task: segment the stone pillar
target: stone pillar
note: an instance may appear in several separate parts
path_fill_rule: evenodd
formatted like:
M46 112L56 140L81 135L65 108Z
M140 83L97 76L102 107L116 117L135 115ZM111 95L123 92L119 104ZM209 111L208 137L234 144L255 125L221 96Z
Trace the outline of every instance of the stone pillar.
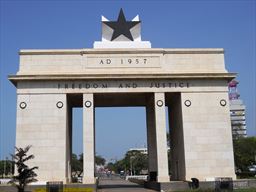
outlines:
M183 122L184 151L185 157L185 166L186 180L195 177L202 181L207 180L212 180L216 177L231 177L236 180L234 165L233 147L230 117L228 92L211 92L201 92L181 93L182 114Z
M182 106L180 93L177 93L170 96L172 97L168 98L169 102L170 105L168 106L169 114L169 123L170 143L171 161L171 165L172 171L171 180L186 180L185 171L185 165L184 144L183 130L182 111Z
M167 147L166 128L166 123L165 104L165 94L163 93L154 93L154 98L155 118L155 123L156 139L157 159L158 176L157 179L158 182L169 182L168 165Z
M69 129L67 125L68 118L67 113L67 99L66 94L17 94L17 118L16 141L16 147L25 147L28 145L32 145L29 154L32 154L36 157L27 163L29 167L37 166L40 168L34 171L38 174L37 178L40 183L45 183L48 181L62 181L65 183L69 182L70 175L68 174L67 165L67 160L70 154L69 152L70 148L69 142Z
M147 115L147 130L148 146L149 168L149 174L154 174L150 176L151 181L155 174L157 174L157 178L156 178L158 182L169 182L168 168L167 145L166 130L165 107L165 94L163 93L154 93L154 95L148 99L148 103L146 111Z
M149 98L148 99L146 108L146 112L147 130L147 138L148 156L148 164L149 180L152 181L156 181L157 171L157 162L156 158L157 154L156 147L156 139L155 124L154 105L154 101L153 96Z
M93 184L95 183L94 172L95 167L94 162L95 162L94 158L95 154L94 141L94 101L93 94L83 94L83 161L84 159L83 168L83 183L86 184Z

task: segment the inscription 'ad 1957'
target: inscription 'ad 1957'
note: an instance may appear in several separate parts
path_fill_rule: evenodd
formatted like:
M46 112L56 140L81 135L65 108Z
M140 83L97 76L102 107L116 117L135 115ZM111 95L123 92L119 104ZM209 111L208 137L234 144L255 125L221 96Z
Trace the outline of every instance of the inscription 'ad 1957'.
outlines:
M89 56L87 59L87 67L94 68L128 68L132 67L139 68L149 68L160 67L160 57L158 56L135 56L123 57L119 56L111 57L99 57Z
M139 58L134 59L130 58L121 58L119 61L120 64L147 64L147 60L146 58L142 59L144 58L137 59ZM112 59L101 59L99 63L100 64L104 65L105 64L110 65L112 63ZM116 60L117 62L117 59Z

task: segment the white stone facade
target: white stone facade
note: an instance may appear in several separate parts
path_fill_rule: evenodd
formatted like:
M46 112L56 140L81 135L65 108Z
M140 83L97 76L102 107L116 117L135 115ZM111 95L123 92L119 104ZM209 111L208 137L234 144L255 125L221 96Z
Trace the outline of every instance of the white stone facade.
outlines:
M72 115L71 109L75 106L83 107L83 122L84 172L83 183L94 183L94 155L95 151L94 126L94 108L100 106L145 106L147 115L147 131L149 163L149 172L156 172L158 182L165 182L169 181L167 156L165 106L169 107L169 115L171 139L172 163L172 180L189 180L194 177L204 180L216 177L230 177L235 178L231 128L230 121L227 82L236 76L232 73L228 73L225 68L223 49L83 49L79 50L20 50L20 67L17 74L8 78L17 86L17 129L16 146L21 147L28 145L33 145L31 149L36 158L30 163L39 167L38 178L40 182L53 181L59 181L70 182L70 163L72 126L70 122Z

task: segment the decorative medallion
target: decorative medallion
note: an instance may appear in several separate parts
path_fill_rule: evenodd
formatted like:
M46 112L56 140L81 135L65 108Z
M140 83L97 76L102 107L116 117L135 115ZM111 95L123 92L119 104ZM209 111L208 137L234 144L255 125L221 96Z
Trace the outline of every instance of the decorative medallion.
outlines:
M21 102L19 106L20 106L21 109L25 109L27 105L25 102Z
M185 106L190 107L191 105L191 101L189 100L187 100L184 102Z
M92 102L90 101L86 101L84 105L86 105L84 106L88 108L92 106Z
M223 100L220 100L220 105L222 106L226 106L227 103L225 99L221 99Z
M64 104L62 103L64 102L58 101L56 104L56 105L58 108L62 108Z
M159 100L156 102L157 106L162 107L163 105L163 101L161 100Z

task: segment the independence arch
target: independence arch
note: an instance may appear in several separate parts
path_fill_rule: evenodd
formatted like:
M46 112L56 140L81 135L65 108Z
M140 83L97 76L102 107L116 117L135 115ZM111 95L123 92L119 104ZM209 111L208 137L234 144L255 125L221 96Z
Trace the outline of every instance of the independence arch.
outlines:
M231 177L235 179L234 163L227 83L236 76L225 69L224 49L170 49L152 48L149 42L140 41L140 22L131 33L133 42L122 34L113 41L104 20L102 37L105 41L95 42L94 49L41 50L20 50L20 67L16 75L10 75L9 79L17 88L17 113L16 146L21 147L32 145L32 152L36 157L30 164L39 166L38 175L39 182L56 181L71 182L71 125L72 107L78 106L83 107L83 144L84 166L83 183L91 184L95 183L94 162L95 149L94 128L94 109L98 106L146 106L149 171L152 178L155 174L157 182L166 182L170 180L190 180L191 177L195 177L202 181L217 177ZM172 174L170 179L168 172L165 105L169 108L172 162Z

